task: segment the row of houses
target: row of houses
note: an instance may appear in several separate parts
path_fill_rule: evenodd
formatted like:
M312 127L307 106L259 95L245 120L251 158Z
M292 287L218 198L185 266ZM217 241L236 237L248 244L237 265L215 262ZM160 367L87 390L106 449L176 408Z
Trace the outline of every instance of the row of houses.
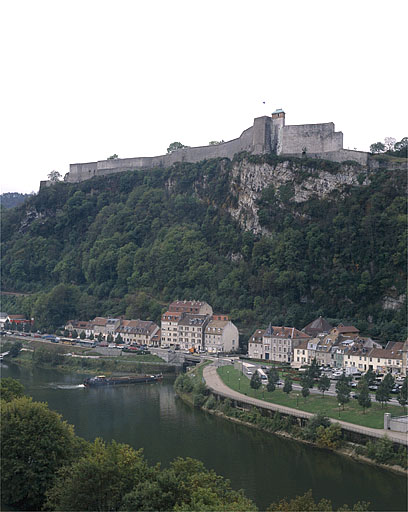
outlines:
M130 345L134 344L194 351L198 352L205 350L210 353L216 353L237 351L239 347L239 335L237 327L230 321L228 315L222 314L214 314L211 306L205 302L195 301L174 301L169 305L168 310L161 316L161 327L151 321L137 320L129 320L122 318L113 318L97 317L89 321L70 320L64 328L71 333L75 331L79 335L83 332L87 338L92 337L107 340L110 335L115 341L119 334L122 342Z
M65 329L71 333L75 331L79 335L83 332L87 338L92 337L107 340L109 336L116 340L120 334L120 339L125 343L130 345L135 344L153 346L160 346L160 328L153 321L135 320L129 320L122 318L113 318L97 317L89 321L83 321L71 320L65 325Z
M321 316L299 331L293 327L279 327L270 325L265 330L257 329L251 337L248 344L248 354L250 358L290 363L292 367L297 368L308 365L315 359L320 366L345 369L350 368L364 372L370 369L380 373L390 372L407 375L407 362L408 342L390 342L384 347L370 338L360 336L360 332L355 326L340 324L334 328Z

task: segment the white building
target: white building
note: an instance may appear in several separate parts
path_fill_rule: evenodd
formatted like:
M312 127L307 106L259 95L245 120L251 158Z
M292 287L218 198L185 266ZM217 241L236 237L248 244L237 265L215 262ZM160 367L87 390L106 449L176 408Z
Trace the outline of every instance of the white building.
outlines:
M206 350L210 353L222 353L236 351L239 346L239 333L237 327L229 320L217 319L221 316L214 315L206 327L205 332L205 338L204 345Z

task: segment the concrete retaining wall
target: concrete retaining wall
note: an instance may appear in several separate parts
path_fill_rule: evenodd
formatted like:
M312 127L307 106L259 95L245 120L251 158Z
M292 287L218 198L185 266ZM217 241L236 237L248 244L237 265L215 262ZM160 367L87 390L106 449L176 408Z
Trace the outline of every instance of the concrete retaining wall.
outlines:
M408 416L392 417L390 413L384 413L384 429L393 431L398 432L408 433Z

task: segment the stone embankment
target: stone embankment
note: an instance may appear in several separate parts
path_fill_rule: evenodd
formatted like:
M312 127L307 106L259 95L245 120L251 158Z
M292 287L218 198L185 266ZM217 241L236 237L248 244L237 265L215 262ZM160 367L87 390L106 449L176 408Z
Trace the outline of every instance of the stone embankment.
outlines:
M284 406L268 402L245 395L233 390L224 384L218 375L216 366L214 364L204 367L203 376L207 386L211 391L215 395L230 399L240 403L272 411L276 411L284 414L307 419L311 418L313 414ZM398 432L393 432L383 429L375 429L354 424L338 420L330 419L334 423L339 423L342 429L368 436L374 438L381 438L386 435L393 442L404 445L408 445L408 437L406 433Z

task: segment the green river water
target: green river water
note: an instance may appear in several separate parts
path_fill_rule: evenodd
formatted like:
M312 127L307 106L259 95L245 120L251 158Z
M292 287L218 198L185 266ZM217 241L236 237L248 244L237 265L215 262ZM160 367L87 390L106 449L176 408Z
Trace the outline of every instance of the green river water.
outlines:
M359 500L371 501L371 510L386 511L402 511L407 509L407 486L405 477L376 467L357 462L331 452L310 447L297 442L241 426L192 408L176 397L172 387L173 379L165 379L162 383L133 385L110 388L84 388L81 384L84 376L62 374L56 371L39 369L28 370L11 364L1 364L1 376L19 379L24 385L27 391L35 400L48 402L50 408L59 412L69 423L73 424L78 435L92 441L95 437L127 443L137 449L142 448L147 459L152 463L160 461L164 466L177 456L199 458L207 466L230 480L235 489L243 488L247 496L254 500L260 509L264 509L273 501L302 494L311 488L316 498L328 497L336 507L345 503L352 504Z

